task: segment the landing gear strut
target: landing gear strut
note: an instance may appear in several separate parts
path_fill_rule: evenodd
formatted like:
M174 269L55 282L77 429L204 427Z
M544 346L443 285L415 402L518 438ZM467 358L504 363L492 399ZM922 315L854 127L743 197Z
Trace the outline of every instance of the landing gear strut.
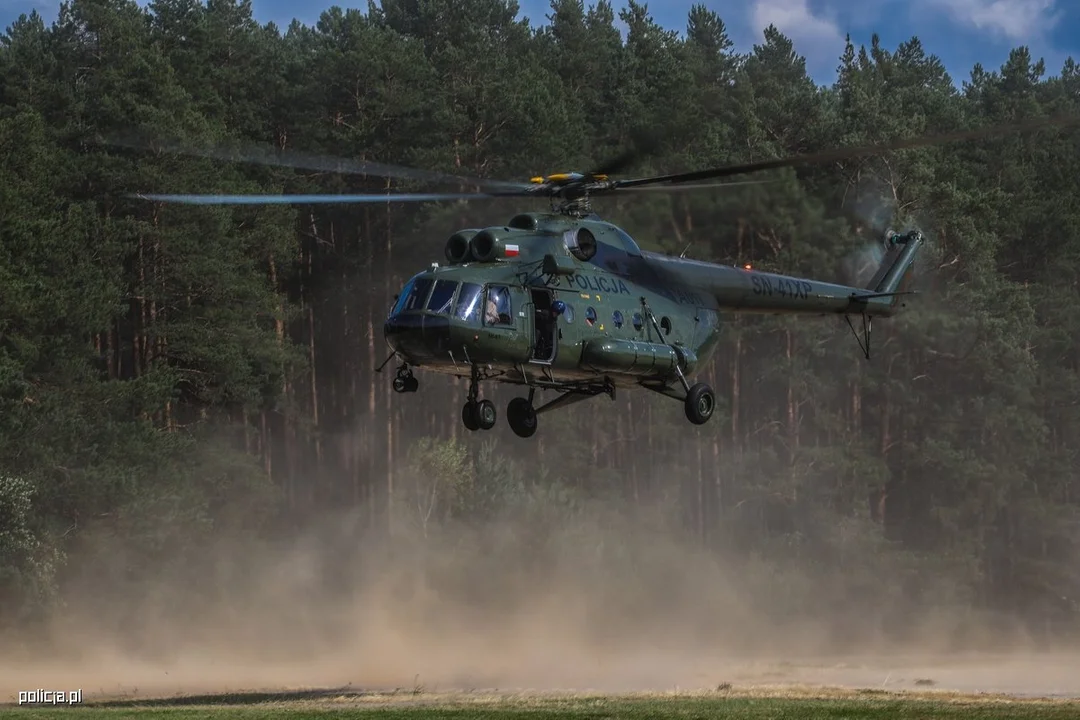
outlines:
M536 389L530 389L528 398L518 397L510 401L507 408L507 420L513 432L520 437L527 438L535 434L538 426L537 419L537 413L533 404Z
M406 363L398 368L396 377L393 381L393 388L396 393L413 393L417 392L419 386L419 382L414 376L411 369Z
M474 364L472 370L468 398L462 409L462 421L466 428L471 431L492 429L497 422L497 412L493 403L488 400L478 400L479 372Z
M679 346L669 344L664 339L664 335L644 297L640 299L645 315L650 321L659 338L671 347L677 357L675 372L685 394L683 398L686 417L692 424L703 425L710 419L714 412L716 404L715 396L711 387L704 383L697 383L691 387L684 374L681 366L685 361L685 355ZM649 387L655 391L679 399L679 397L672 388L664 387Z

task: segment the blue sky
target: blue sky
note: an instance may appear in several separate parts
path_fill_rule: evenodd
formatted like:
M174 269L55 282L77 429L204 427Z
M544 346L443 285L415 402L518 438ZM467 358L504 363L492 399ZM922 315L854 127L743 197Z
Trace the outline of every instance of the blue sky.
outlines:
M888 49L916 34L929 52L940 56L956 82L966 79L975 62L996 70L1006 59L1011 48L1028 44L1036 58L1044 57L1050 74L1057 74L1067 56L1080 57L1080 1L1067 0L655 0L647 4L654 18L668 28L684 30L689 7L698 1L719 12L739 50L747 51L761 38L761 31L771 22L795 41L797 51L806 57L811 74L821 83L831 83L847 32L858 43L869 43L872 33L877 32ZM334 4L366 8L366 0L334 2L323 0L292 2L288 0L253 0L254 13L260 21L276 21L283 29L294 16L308 24L314 23L323 9ZM37 8L50 23L57 16L58 0L0 0L0 26L6 27L20 14ZM549 0L519 0L520 12L535 24L544 24L550 8ZM616 7L624 6L623 0L615 0Z

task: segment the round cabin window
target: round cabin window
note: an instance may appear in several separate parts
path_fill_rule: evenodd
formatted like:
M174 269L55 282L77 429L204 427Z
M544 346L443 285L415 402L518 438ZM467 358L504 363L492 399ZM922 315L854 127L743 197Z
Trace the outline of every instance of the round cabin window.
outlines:
M563 316L568 324L573 322L575 317L574 312L573 306L569 304L566 304Z
M672 328L672 324L670 319L666 316L661 319L660 324L661 328L665 335L670 335Z
M591 326L595 325L597 314L594 308L590 306L587 308L585 317L587 324Z
M640 314L635 312L632 317L632 321L634 329L638 331L641 331L643 327L643 322L642 318Z
M618 310L614 310L612 317L613 323L616 328L621 328L624 323L624 319L623 314Z

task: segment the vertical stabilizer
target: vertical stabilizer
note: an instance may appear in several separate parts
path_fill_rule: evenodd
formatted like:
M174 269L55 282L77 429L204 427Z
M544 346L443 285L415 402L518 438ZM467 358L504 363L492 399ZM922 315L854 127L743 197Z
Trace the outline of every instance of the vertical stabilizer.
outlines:
M919 249L924 242L924 238L920 232L914 230L904 234L891 233L886 241L886 254L878 270L870 281L866 289L872 292L885 294L897 292L901 286L909 276L914 264L915 257Z

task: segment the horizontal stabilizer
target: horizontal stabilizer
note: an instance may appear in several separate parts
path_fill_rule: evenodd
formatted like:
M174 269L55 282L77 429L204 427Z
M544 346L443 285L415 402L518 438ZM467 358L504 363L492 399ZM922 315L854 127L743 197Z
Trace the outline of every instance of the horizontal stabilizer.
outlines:
M881 292L861 294L852 294L850 299L857 300L867 300L879 298L895 297L905 295L912 295L917 294L918 291L897 291L895 292Z

